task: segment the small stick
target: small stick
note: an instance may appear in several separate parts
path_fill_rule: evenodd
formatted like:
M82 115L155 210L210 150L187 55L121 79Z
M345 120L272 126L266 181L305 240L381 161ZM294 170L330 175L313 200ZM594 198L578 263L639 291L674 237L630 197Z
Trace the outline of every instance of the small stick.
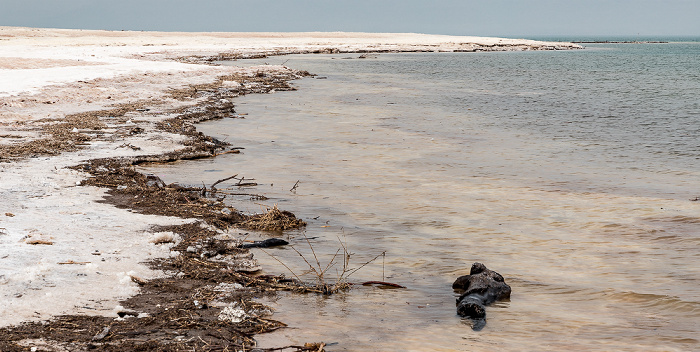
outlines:
M290 192L295 192L298 186L300 181L298 180L297 180L293 187L290 190Z
M261 200L265 200L269 199L268 197L261 195L258 194L244 193L229 192L223 191L217 191L228 195L241 196L248 196Z
M310 241L306 235L306 233L304 233L304 236L309 246L316 261L318 269L321 270L321 265L319 259L318 259L314 249L310 242ZM323 273L322 271L319 275L319 278L322 282L323 278Z
M386 280L385 279L385 260L386 252L383 252L382 255L383 258L382 263L382 281Z
M387 286L399 288L406 288L406 287L401 285L387 282L381 281L368 281L361 284L361 285L365 286L368 285L372 285L374 284Z
M237 174L223 179L221 179L217 181L213 184L212 184L210 188L213 190L215 190L215 186L220 183L234 178L239 175Z
M74 264L83 265L91 263L92 262L76 262L72 260L68 260L70 261L63 262L59 262L58 264L65 265L70 264Z
M323 275L335 264L335 260L339 253L340 253L341 249L339 248L329 262L326 267L321 273Z
M302 253L299 252L294 246L290 246L306 263L309 267L311 271L312 272L320 279L322 279L322 276L319 276L318 272L315 267L311 264L309 262Z
M273 255L262 249L260 250L264 252L264 253L268 255L277 261L281 264L288 270L292 273L293 276L296 277L299 282L303 282L289 267L276 257Z
M350 254L345 243L341 240L339 236L337 237L342 247L343 251L344 258L343 263L343 268L341 276L341 279L347 271L349 265L350 255Z
M232 150L230 150L219 153L214 155L214 156L218 156L226 154L239 154L240 152L240 150L236 149Z
M384 254L386 253L384 252L381 253L369 261L365 263L359 267L351 271L346 277L347 278L348 278L353 274L364 267L365 266L369 264Z

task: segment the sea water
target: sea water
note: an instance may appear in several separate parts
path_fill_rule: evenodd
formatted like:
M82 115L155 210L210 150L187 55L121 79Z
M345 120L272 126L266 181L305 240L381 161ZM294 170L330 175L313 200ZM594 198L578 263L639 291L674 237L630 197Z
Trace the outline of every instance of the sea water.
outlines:
M556 350L583 351L687 351L700 349L700 129L700 42L677 42L663 44L597 44L573 51L383 54L360 59L358 54L272 57L254 63L283 64L319 75L293 82L299 91L245 96L234 101L245 119L228 119L199 125L199 130L246 149L210 160L182 162L173 167L149 168L169 182L209 184L234 174L253 179L260 185L239 191L271 197L265 201L230 196L228 201L241 211L258 212L276 204L309 222L305 230L288 233L290 242L307 260L288 247L254 252L267 273L315 277L308 266L327 269L324 279L331 283L343 274L342 247L350 253L350 268L372 261L346 279L353 283L379 279L406 286L405 290L358 286L349 291L329 296L283 293L265 301L276 309L274 317L290 327L256 338L266 347L324 341L328 350L419 351L529 351ZM469 321L458 318L451 283L479 261L502 274L513 289L511 300L488 307L486 328L473 332Z

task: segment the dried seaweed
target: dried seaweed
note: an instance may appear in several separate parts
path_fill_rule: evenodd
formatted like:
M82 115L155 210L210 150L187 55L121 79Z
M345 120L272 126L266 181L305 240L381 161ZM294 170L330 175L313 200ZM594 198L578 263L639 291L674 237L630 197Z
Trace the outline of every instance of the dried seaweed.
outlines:
M61 119L45 119L36 121L37 127L43 136L37 139L13 144L0 145L0 161L9 161L17 159L42 155L57 155L64 152L76 151L95 138L90 134L95 134L106 126L102 120L111 117L120 117L131 111L142 108L149 102L144 101L135 103L122 104L112 109L80 113L68 115Z
M54 317L51 321L28 323L0 329L0 351L26 351L38 341L48 350L155 351L179 351L186 350L211 351L247 350L256 345L252 335L280 329L284 324L264 317L265 308L252 300L254 296L277 290L305 291L306 287L303 283L280 276L256 276L253 269L242 267L239 262L250 255L247 249L240 248L234 240L217 239L221 229L240 227L261 228L279 231L306 225L291 213L274 208L264 214L253 216L242 214L220 200L207 197L206 189L181 187L175 184L166 185L159 177L136 172L134 165L147 162L165 162L214 156L225 151L227 144L197 132L192 123L224 117L234 112L233 107L225 98L258 89L264 91L286 87L281 82L288 78L255 74L250 80L260 83L237 92L213 85L210 91L202 91L202 87L193 87L194 97L208 97L199 105L180 111L179 115L156 125L159 129L188 136L184 149L161 155L145 155L129 158L113 158L92 160L75 167L91 175L81 184L109 188L105 202L143 213L199 219L193 223L169 227L157 227L153 231L173 231L183 239L172 249L178 252L178 256L152 261L151 266L166 273L169 277L149 280L131 278L141 287L141 293L122 302L125 310L119 313L122 318L75 315ZM145 102L107 110L68 116L62 120L46 120L41 122L44 138L20 144L0 146L0 160L12 160L39 155L51 155L78 149L104 127L103 119L143 108ZM223 303L244 307L247 318L236 324L218 319ZM323 351L324 343L301 346L288 346L280 349L292 348L298 351ZM213 286L222 284L238 285L239 289L214 292ZM143 133L144 129L132 130L127 133ZM234 77L220 79L218 84Z
M274 231L281 231L300 228L306 226L306 224L303 220L299 219L291 212L279 210L275 204L272 208L268 208L266 212L262 214L251 215L248 219L240 223L241 226L255 230Z

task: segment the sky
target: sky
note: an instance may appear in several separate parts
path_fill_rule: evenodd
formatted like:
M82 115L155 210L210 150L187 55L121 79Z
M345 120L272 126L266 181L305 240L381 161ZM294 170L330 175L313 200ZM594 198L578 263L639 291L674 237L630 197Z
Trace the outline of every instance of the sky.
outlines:
M0 0L0 26L120 30L175 31L216 31L239 32L281 31L285 32L308 31L397 32L525 38L567 36L700 36L700 0L267 0Z

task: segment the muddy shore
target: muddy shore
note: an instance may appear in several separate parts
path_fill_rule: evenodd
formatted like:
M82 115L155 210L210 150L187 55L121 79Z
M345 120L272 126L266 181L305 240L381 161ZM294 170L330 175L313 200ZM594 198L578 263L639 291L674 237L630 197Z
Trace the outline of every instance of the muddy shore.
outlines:
M215 66L216 61L296 53L522 50L553 50L577 46L488 38L480 43L472 38L452 37L427 39L418 35L396 36L322 34L310 35L152 34L5 28L0 31L0 68L5 76L0 97L0 162L2 169L0 240L3 246L0 285L6 288L0 343L0 351L62 350L248 350L255 345L254 335L282 328L284 324L271 318L271 311L253 299L282 290L320 292L318 287L279 276L259 275L260 269L249 251L240 247L250 231L282 231L306 225L290 212L273 208L262 214L245 214L222 202L226 194L212 185L185 188L136 171L135 166L144 163L168 163L240 152L239 148L197 132L195 123L212 119L243 118L235 112L235 96L295 89L289 82L309 75L280 65L245 68ZM290 350L322 351L323 343L311 341L306 346L286 346ZM26 260L31 270L4 271ZM231 186L245 181L234 177L226 181Z

